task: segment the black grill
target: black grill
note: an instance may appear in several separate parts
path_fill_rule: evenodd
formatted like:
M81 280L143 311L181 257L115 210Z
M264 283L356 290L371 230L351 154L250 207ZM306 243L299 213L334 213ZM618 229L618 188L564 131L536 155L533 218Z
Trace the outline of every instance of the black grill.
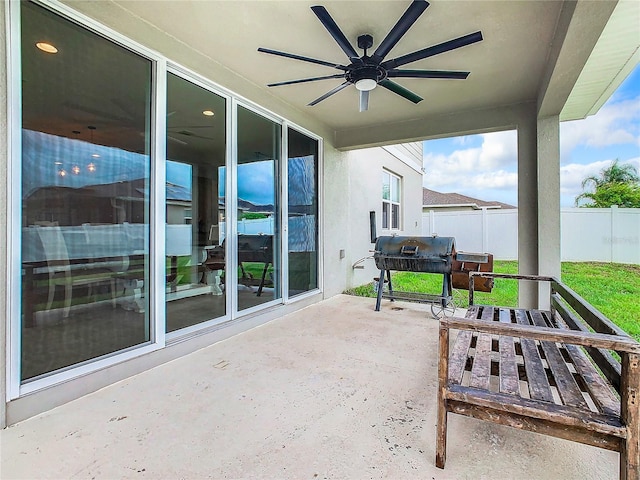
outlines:
M382 298L416 301L431 303L434 316L438 317L440 313L445 313L452 305L452 284L451 279L453 259L455 255L455 239L451 237L434 237L383 236L376 239L374 258L376 266L380 271L377 288L377 294L376 311L379 311ZM417 294L405 292L394 292L391 281L391 270L425 273L443 274L442 291L441 295ZM388 287L385 292L385 276Z
M452 260L455 249L455 239L451 237L420 237L386 236L377 238L375 247L374 260L378 269L430 273L450 274L452 269Z

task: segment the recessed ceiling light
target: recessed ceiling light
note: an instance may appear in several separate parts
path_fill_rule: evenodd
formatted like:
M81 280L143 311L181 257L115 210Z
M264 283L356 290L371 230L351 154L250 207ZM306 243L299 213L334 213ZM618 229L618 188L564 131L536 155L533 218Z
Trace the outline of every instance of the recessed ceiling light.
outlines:
M203 115L208 116L214 116L214 112L211 110L205 110L201 113L203 113Z
M58 52L58 49L53 45L49 43L45 42L39 42L35 44L37 48L44 52L54 54Z

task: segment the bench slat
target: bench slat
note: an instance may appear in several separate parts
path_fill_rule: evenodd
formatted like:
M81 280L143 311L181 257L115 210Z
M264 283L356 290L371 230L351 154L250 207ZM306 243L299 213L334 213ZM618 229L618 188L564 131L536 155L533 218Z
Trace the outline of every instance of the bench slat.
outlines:
M593 347L586 347L587 352L603 373L607 380L612 383L619 393L620 387L620 382L621 368L620 364L607 350ZM558 321L559 327L588 332L588 330L584 324L569 310L565 306L559 299L559 293L552 294L551 302L552 306L559 315L562 321Z
M450 399L447 402L447 410L450 412L519 429L526 430L540 434L552 436L617 452L621 452L625 440L618 437L575 426L569 426L557 423L551 420L541 419L505 411L495 408L479 406L472 404Z
M564 346L572 359L576 370L584 380L587 389L591 397L599 410L606 414L620 416L620 405L619 401L600 375L594 369L591 363L585 355L577 346L566 344Z
M490 334L477 334L474 358L471 375L470 385L475 388L479 388L489 390L491 367L491 349L492 338ZM492 321L494 311L494 307L485 307L482 312L481 316L481 320Z
M514 341L513 337L509 336L500 336L499 339L500 364L499 368L500 392L504 393L517 395L520 393L519 384L519 379L516 360ZM499 308L499 321L503 323L511 323L510 309Z
M554 401L550 386L536 345L534 340L525 338L521 338L520 342L522 349L526 374L529 388L529 394L532 399L545 401L553 403ZM515 309L515 316L517 323L521 325L530 325L525 310L519 309Z
M592 431L624 438L627 436L627 429L621 422L620 418L590 411L575 407L562 405L543 403L533 400L494 392L490 392L457 385L449 387L445 394L446 399L495 409L536 418L549 420L562 425L569 425L588 429Z
M448 380L450 384L461 384L465 368L469 350L474 332L468 331L459 331L453 348L450 354L449 363L449 369ZM475 319L476 309L469 309L466 314L466 318Z
M589 408L572 374L569 370L566 363L555 342L545 341L540 341L541 345L547 361L548 366L554 378L558 392L564 404L589 410ZM534 325L544 327L548 326L542 314L539 310L530 310L531 318Z

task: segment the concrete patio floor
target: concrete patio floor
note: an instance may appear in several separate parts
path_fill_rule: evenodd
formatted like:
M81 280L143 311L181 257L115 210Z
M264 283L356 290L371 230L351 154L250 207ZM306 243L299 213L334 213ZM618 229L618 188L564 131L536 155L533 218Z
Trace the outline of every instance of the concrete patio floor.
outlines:
M428 305L384 302L382 312L373 312L374 300L340 295L118 383L1 431L1 478L13 478L155 478L376 479L617 479L619 454L450 414L446 470L434 466L437 372L437 322L431 316Z

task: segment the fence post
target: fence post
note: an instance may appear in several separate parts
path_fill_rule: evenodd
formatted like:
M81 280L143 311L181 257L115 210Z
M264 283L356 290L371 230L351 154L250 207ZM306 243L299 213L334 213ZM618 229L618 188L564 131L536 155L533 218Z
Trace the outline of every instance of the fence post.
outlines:
M433 210L429 210L429 227L430 231L429 234L432 235L435 233L435 211Z
M618 205L612 205L610 208L610 220L611 218L610 227L610 243L611 241L610 250L610 262L616 262L618 254L616 247L616 241L618 230L618 217L619 209Z
M488 238L489 234L488 229L488 216L487 207L481 207L482 217L482 252L489 252Z

